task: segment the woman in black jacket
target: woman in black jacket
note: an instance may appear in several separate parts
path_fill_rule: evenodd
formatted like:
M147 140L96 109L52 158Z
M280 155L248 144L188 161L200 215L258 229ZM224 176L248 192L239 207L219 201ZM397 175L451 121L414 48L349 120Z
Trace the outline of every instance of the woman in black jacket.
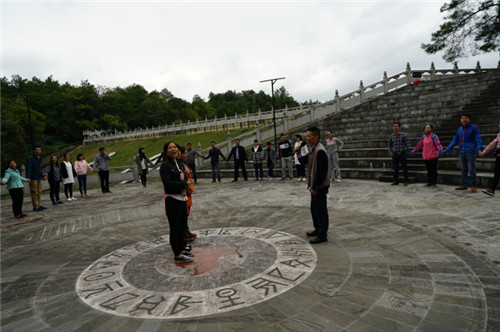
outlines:
M177 160L178 152L178 146L173 142L166 142L163 148L163 161L160 169L160 173L164 188L165 198L165 209L169 224L170 230L170 242L174 255L175 262L192 262L194 254L185 250L186 244L184 237L184 233L187 223L187 202L186 189L188 185L183 163Z
M49 165L47 165L46 170L47 177L50 188L50 198L52 202L52 205L63 204L63 203L60 199L59 195L61 180L61 174L60 169L58 165L58 160L57 156L53 155L50 160Z

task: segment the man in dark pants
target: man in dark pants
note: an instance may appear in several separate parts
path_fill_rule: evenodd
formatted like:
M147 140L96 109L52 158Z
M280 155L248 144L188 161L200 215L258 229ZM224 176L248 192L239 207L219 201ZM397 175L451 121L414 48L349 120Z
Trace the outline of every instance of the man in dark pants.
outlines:
M307 168L308 187L311 195L311 201L310 208L313 221L314 231L307 232L307 236L317 236L310 241L311 244L317 244L327 241L327 235L329 224L329 219L327 207L327 195L330 184L330 179L328 163L328 156L326 150L320 141L320 130L316 127L312 127L307 130L306 140L311 147L309 154Z
M109 168L108 164L111 158L105 151L105 147L99 147L99 154L97 154L94 160L94 168L98 170L98 174L100 179L102 193L112 193L109 189Z
M226 163L228 162L233 155L234 153L234 178L233 182L239 181L238 180L238 170L241 166L242 174L243 176L245 181L248 181L247 173L246 171L245 162L249 162L248 161L245 149L241 146L240 145L240 141L241 140L237 139L235 141L235 145L232 149L226 161Z
M393 126L394 133L390 135L388 146L388 151L392 158L392 161L394 173L394 181L391 185L399 185L399 164L401 163L403 169L404 179L404 186L408 186L408 175L407 162L406 151L412 151L409 141L408 136L404 133L400 132L400 123L396 121Z
M197 155L203 159L203 155L199 153L199 152L192 148L192 143L188 143L186 151L187 151L187 158L186 162L189 167L191 171L193 176L194 184L197 184L196 159L195 161L196 155Z
M222 157L225 161L226 159L222 153L216 146L215 141L211 141L211 148L208 152L208 155L203 159L210 159L211 163L212 183L216 183L216 176L218 180L220 183L221 181L221 176L219 164L219 156L223 156Z

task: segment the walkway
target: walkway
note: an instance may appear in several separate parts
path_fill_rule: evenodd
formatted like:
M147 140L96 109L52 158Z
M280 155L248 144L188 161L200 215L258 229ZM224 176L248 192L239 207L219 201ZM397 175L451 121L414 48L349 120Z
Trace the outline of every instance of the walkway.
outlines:
M457 192L447 185L432 189L416 185L394 187L385 183L357 180L346 180L332 188L328 199L331 229L328 243L310 246L304 233L311 229L308 195L303 182L294 181L230 182L212 184L209 179L201 179L194 197L194 207L190 220L191 230L200 234L194 245L195 263L183 266L174 265L168 243L168 226L163 208L161 182L151 182L146 190L136 184L113 186L111 194L102 195L95 190L89 191L90 197L54 207L48 205L48 194L44 193L42 202L50 208L19 220L11 217L10 198L4 197L1 202L1 241L2 331L341 331L500 331L500 197L489 197L481 193ZM31 209L30 200L25 197L25 212Z

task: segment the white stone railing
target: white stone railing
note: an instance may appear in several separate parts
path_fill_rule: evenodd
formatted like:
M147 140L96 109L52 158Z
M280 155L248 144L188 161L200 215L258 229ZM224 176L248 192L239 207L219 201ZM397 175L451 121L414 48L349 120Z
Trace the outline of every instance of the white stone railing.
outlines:
M341 111L350 109L368 100L390 92L397 89L411 84L416 79L425 80L435 80L460 75L468 75L491 70L493 69L482 69L478 61L476 68L472 69L459 69L456 62L452 69L435 69L433 62L430 69L422 70L412 70L408 62L406 70L389 77L385 71L381 80L365 87L362 80L358 89L344 95L340 96L337 89L333 100L312 105L281 109L275 111L276 120L281 124L276 133L287 133L289 129L306 125L323 117ZM200 132L206 132L256 126L257 129L249 133L245 133L240 137L247 137L250 133L254 133L251 140L257 137L259 141L271 138L265 130L273 119L272 111L260 112L249 115L248 111L245 116L237 115L230 117L207 119L200 121L161 126L153 128L139 129L107 135L103 135L101 131L83 131L84 139L83 144L104 143L117 141L195 133Z

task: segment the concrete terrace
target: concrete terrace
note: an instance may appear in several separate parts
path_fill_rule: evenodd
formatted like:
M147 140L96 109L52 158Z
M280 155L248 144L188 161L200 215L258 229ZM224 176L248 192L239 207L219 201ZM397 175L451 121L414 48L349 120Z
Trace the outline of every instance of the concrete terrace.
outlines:
M198 276L190 276L189 268L171 265L172 254L166 241L169 230L163 207L162 184L153 180L146 189L135 183L112 186L113 193L104 195L92 188L89 197L55 207L49 204L48 193L44 192L42 202L48 209L42 212L31 212L30 198L25 196L24 211L30 216L19 220L12 218L10 197L1 199L1 331L500 331L500 197L489 197L482 193L456 192L451 186L439 185L435 190L416 184L406 187L366 180L346 180L331 187L328 200L330 217L329 242L309 248L305 232L311 229L308 192L304 183L295 180L230 183L231 178L224 178L221 183L212 184L210 179L200 179L190 220L191 230L200 233L194 244L195 258L201 261L203 249L216 244L225 248L214 270ZM244 270L248 275L240 279L261 275L258 287L253 279L241 286L220 289L214 297L210 290L234 281L225 271L262 255L261 259ZM293 250L297 257L294 261L310 268L297 276L285 275L285 268L269 271L268 266ZM278 236L287 236L285 241L275 241L272 248L262 237L245 238L233 232L254 228ZM124 282L99 284L106 272L84 274L108 267L116 268ZM182 289L172 291L163 279L174 276L193 281ZM139 251L140 246L150 246L133 259L125 260L119 250ZM139 299L131 288L148 290L152 295ZM205 300L195 301L191 286L205 289L197 293ZM224 251L238 246L237 255L224 256ZM107 292L119 295L97 301L100 295ZM227 236L222 240L212 236L214 230ZM112 293L126 284L128 290L123 293ZM116 260L104 260L114 252ZM236 289L248 292L236 297ZM164 315L163 319L158 318L161 305Z

